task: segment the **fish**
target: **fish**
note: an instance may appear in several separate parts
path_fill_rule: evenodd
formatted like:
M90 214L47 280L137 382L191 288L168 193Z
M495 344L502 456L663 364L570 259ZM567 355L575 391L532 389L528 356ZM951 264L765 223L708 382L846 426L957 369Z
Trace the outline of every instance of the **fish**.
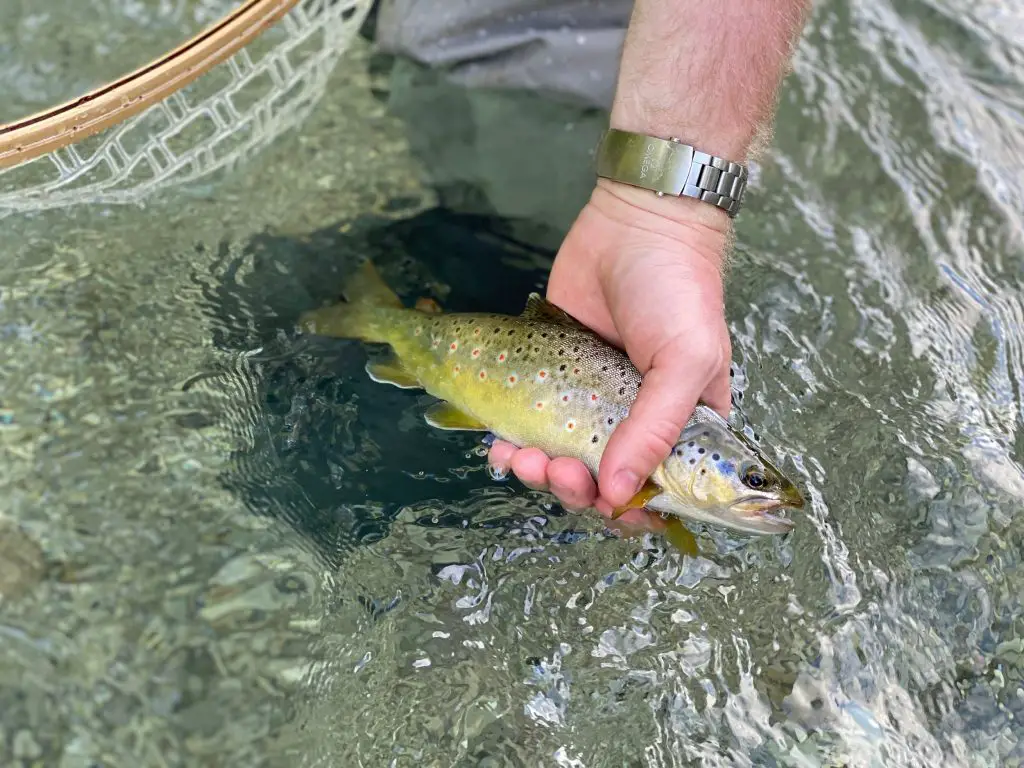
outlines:
M519 447L536 447L551 457L576 457L597 478L602 454L617 425L625 419L639 391L642 376L626 354L537 292L529 294L521 315L446 312L432 299L421 299L409 308L381 277L372 261L365 261L342 289L343 301L302 313L297 324L301 333L388 345L386 357L370 359L365 369L372 380L405 389L421 389L438 400L423 413L427 423L438 429L488 432ZM697 521L752 534L785 534L796 526L787 511L805 506L801 492L752 440L703 402L698 404L667 458L657 467L629 503L613 511L613 519L632 507L658 512L664 518Z

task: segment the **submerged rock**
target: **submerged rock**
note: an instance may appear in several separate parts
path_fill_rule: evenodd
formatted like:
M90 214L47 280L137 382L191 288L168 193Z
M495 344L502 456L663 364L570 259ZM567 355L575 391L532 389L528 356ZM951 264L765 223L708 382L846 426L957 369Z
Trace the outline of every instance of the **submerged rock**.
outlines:
M41 549L37 543L13 521L0 519L0 598L9 599L16 599L30 590L41 581L45 572L46 563Z

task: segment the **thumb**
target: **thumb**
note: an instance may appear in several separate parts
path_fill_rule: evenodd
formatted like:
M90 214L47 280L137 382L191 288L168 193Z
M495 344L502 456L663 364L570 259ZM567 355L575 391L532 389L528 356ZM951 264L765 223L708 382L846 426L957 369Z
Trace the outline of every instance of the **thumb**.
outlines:
M599 468L599 495L614 507L626 505L658 465L668 457L695 408L709 378L708 372L718 369L717 359L710 365L693 364L692 350L689 360L667 347L660 359L672 362L659 364L658 358L644 376L637 398L630 409L629 415L615 429L604 452Z

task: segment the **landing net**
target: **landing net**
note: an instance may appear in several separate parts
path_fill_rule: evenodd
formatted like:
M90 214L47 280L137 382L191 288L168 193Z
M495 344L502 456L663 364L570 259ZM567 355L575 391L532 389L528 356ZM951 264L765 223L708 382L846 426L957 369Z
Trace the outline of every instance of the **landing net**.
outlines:
M0 127L0 219L15 212L28 212L81 203L135 203L167 185L191 182L234 167L304 120L324 93L329 74L356 35L373 0L250 0L187 42L144 67L74 101Z

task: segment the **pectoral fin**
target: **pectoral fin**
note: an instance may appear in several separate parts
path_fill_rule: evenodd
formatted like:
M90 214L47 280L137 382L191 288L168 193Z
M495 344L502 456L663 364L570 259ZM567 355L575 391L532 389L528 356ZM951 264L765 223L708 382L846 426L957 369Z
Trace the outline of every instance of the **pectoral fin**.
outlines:
M366 370L371 379L380 383L387 383L403 389L414 389L422 386L415 376L406 370L399 359L393 358L367 363Z
M662 488L648 479L637 493L626 505L616 508L612 512L611 517L614 521L630 509L638 508L642 509L654 498L663 492Z
M489 431L488 427L472 417L459 410L449 403L445 402L439 402L428 408L424 415L426 422L434 427L447 430Z
M695 558L699 553L697 542L692 532L677 518L672 517L666 520L665 536L667 541L682 553Z

